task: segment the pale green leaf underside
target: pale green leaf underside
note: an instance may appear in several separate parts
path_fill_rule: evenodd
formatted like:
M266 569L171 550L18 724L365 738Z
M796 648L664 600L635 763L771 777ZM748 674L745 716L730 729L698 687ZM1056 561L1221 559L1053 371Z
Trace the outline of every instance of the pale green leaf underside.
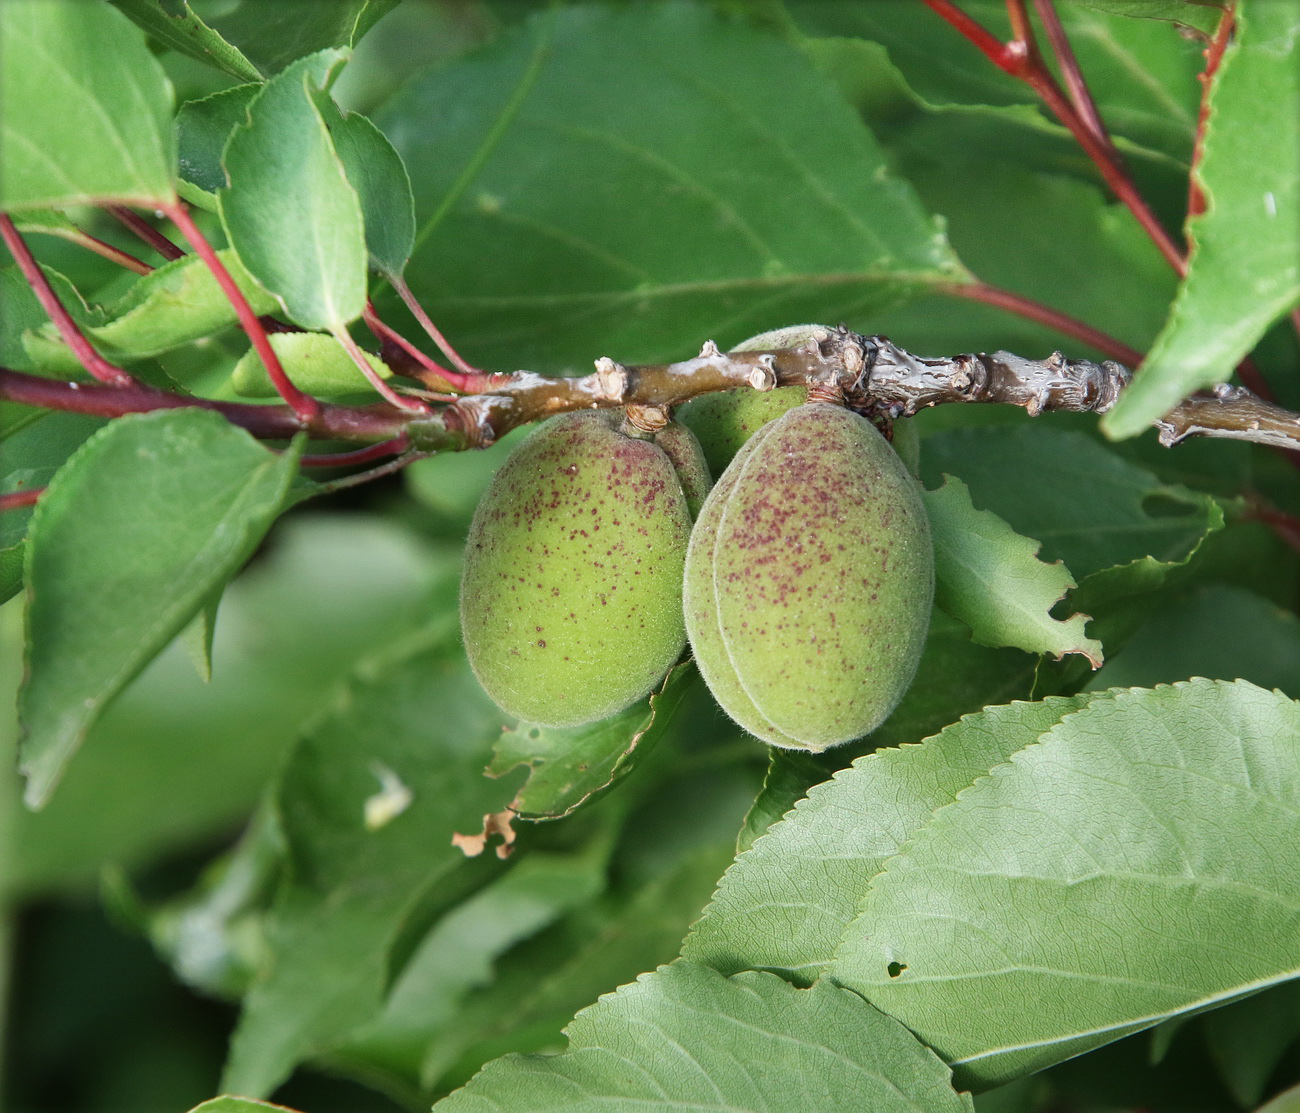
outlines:
M962 790L1094 696L1003 705L970 715L921 744L876 751L816 787L733 864L724 877L714 900L683 946L683 957L707 963L727 973L748 968L774 968L805 983L819 976L829 964L868 887L887 861Z
M23 733L19 765L27 777L26 799L32 807L43 804L91 725L123 687L182 629L207 599L238 569L275 519L296 468L297 450L274 455L214 413L190 408L119 418L89 440L56 475L33 516L26 570L28 590L28 677L18 700Z
M171 123L172 89L160 65L147 48L142 33L120 12L105 4L53 2L49 0L4 0L0 12L0 211L113 201L152 205L170 202L175 196L175 145Z
M1210 96L1211 111L1197 176L1206 196L1207 212L1189 223L1193 249L1187 272L1165 326L1140 369L1113 411L1103 419L1103 427L1115 437L1134 436L1196 390L1226 380L1271 324L1300 301L1300 72L1295 55L1300 33L1300 10L1293 4L1262 0L1246 0L1237 9L1237 41L1227 50Z
M907 1025L955 1067L964 1085L993 1086L1182 1013L1227 1001L1300 975L1300 860L1300 704L1250 685L1197 679L1165 688L1118 690L1067 717L932 817L871 884L857 919L846 931L831 974Z
M368 380L335 338L322 332L271 333L269 340L291 381L308 394L326 396L374 392ZM239 359L232 372L231 381L236 392L246 397L275 397L277 393L258 354L252 348ZM390 378L394 372L378 357L366 351L365 356L372 369L382 378Z
M580 1013L568 1027L569 1049L560 1055L512 1055L489 1064L468 1085L434 1106L441 1113L633 1113L643 1110L680 1111L720 1110L761 1113L825 1113L849 1109L888 1113L952 1113L973 1108L969 1097L952 1091L945 1066L904 1029L853 994L824 982L800 990L769 974L748 971L729 979L708 968L680 961L647 974Z
M973 641L985 646L1009 646L1039 654L1083 654L1098 668L1102 659L1102 643L1085 635L1086 616L1076 614L1065 620L1054 620L1048 612L1076 583L1063 563L1046 564L1037 559L1040 543L1016 533L1005 521L989 511L975 510L964 482L949 476L942 488L924 493L935 547L937 605L971 628Z
M216 332L237 322L236 313L208 268L197 255L187 255L163 265L139 279L124 297L101 311L106 320L101 324L85 324L82 331L94 342L97 350L111 360L127 363L157 355ZM25 352L37 368L75 374L82 366L53 323L47 323L22 335ZM217 253L257 314L272 314L279 304L248 275L233 252L225 248Z

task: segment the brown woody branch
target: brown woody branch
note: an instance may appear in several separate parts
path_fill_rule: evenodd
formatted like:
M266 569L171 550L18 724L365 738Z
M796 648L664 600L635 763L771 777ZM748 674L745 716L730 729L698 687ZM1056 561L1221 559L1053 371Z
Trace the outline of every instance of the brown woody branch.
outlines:
M1113 361L1068 360L1060 351L1038 361L1003 351L930 358L913 355L882 336L865 336L842 327L819 327L808 342L789 348L723 353L710 340L694 358L667 364L628 366L605 357L598 360L593 375L554 379L526 371L488 375L482 393L458 398L423 416L382 403L366 407L321 406L319 415L305 427L310 436L364 443L387 442L426 454L484 446L513 429L561 412L606 407L670 407L714 391L800 385L816 390L819 396L841 396L853 409L889 421L935 405L954 403L994 403L1016 405L1035 415L1046 411L1106 412L1132 377L1128 367ZM0 369L0 397L30 405L106 416L191 405L212 409L265 440L286 438L303 429L299 416L286 406L239 404L181 397L140 385L121 387L53 380ZM1291 449L1300 448L1300 417L1269 403L1245 389L1223 385L1209 395L1187 399L1156 424L1162 443L1171 445L1194 435L1229 438Z

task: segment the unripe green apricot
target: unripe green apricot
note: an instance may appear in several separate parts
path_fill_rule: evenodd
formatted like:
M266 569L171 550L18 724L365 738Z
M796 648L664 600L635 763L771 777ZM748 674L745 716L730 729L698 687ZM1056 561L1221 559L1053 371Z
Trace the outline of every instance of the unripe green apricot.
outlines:
M707 498L690 540L684 584L686 626L697 664L719 704L745 729L774 745L817 751L864 736L880 725L899 702L914 676L927 631L933 595L933 551L928 522L916 482L872 423L839 405L817 402L798 407L764 426L745 444Z
M677 408L675 418L695 433L703 449L708 464L714 475L720 475L740 448L759 428L807 400L807 388L792 386L763 391L748 387L709 394L693 399ZM753 336L732 348L732 352L756 351L798 347L813 337L825 338L835 331L827 326L808 324L785 327Z
M690 525L686 499L669 457L653 441L626 436L616 429L622 412L583 412L552 417L518 447L501 468L478 505L467 539L460 606L464 642L471 666L487 694L506 712L529 722L556 727L577 725L610 716L648 693L685 647L680 588Z
M692 520L696 519L712 485L712 472L697 438L690 428L676 421L671 421L654 435L654 443L662 449L672 463L686 499L688 511Z

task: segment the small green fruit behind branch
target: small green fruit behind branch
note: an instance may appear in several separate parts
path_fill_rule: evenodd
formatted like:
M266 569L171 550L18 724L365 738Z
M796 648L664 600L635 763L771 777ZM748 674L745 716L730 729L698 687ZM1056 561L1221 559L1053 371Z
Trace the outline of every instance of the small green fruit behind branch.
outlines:
M616 430L622 411L570 413L548 420L511 455L480 502L468 534L461 598L462 629L470 663L488 695L507 713L544 726L572 726L610 716L648 693L681 653L685 643L681 598L684 557L691 527L686 498L669 456L651 440L629 437Z
M838 405L810 402L765 425L743 447L707 499L692 536L687 558L684 600L687 630L698 666L722 707L747 730L774 745L817 751L867 735L888 716L910 685L923 647L933 596L933 549L918 486L886 441L868 420Z

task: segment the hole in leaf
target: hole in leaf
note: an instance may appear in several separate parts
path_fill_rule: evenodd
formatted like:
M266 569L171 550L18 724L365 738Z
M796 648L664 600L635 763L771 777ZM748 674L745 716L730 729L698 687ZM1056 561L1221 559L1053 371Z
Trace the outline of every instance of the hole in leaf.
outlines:
M908 967L905 963L895 962L888 963L887 970L888 975L891 979L899 977Z

